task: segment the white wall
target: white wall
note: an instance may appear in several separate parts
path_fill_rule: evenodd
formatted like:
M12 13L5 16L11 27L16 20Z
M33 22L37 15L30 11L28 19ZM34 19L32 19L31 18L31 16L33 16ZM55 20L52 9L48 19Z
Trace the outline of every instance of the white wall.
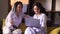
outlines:
M20 1L23 3L23 11L22 9L23 13L27 11L27 5L29 4L29 0L11 0L11 2L12 8L14 6L15 2Z
M59 11L60 11L60 0L56 0L56 9L54 10Z
M43 6L46 10L47 11L51 11L52 0L36 0L34 1L39 1Z

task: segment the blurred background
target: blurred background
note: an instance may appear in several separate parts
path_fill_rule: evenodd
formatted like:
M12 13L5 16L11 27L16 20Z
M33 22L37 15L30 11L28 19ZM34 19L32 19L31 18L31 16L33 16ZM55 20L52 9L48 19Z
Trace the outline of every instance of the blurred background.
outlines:
M32 7L33 3L37 1L41 3L46 10L46 14L48 18L47 27L54 28L52 27L56 28L54 27L60 27L60 0L0 0L0 33L2 30L2 26L3 22L2 24L3 21L6 17L8 13L9 13L15 2L20 1L23 3L23 13L28 12L29 15L32 16L31 11L32 11Z

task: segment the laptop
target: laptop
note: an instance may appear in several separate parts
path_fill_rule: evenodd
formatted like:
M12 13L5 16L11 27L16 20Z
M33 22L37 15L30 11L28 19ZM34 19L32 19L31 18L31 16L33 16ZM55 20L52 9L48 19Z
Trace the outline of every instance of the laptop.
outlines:
M40 27L40 20L39 19L35 19L32 17L29 17L25 18L25 25L28 26L39 27Z

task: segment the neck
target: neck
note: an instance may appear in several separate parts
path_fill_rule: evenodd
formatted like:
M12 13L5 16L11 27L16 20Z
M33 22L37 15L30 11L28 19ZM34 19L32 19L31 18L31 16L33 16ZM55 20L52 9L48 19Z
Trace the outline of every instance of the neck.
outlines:
M39 13L35 15L40 15L40 13Z
M23 11L16 10L17 13L21 13Z

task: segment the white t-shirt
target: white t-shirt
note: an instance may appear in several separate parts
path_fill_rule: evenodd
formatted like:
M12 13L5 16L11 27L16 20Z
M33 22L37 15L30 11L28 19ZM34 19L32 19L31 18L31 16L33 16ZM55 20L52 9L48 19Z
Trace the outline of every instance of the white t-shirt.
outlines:
M43 13L39 14L41 15L36 15L36 14L32 17L35 19L40 19L40 24L42 28L41 29L47 32L47 23L46 25L47 21L47 16Z
M24 14L23 13L19 13L19 17L16 16L16 13L10 12L6 18L5 25L6 26L10 28L11 29L13 29L14 28L11 23L12 21L13 23L13 25L17 27L19 27L17 26L21 23L23 16L24 18Z

